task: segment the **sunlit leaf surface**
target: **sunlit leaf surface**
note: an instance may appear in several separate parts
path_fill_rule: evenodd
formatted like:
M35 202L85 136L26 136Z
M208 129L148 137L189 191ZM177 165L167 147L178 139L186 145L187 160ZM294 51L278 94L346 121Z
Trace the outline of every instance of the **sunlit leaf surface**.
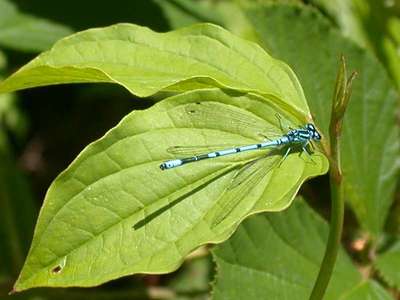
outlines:
M218 26L207 24L201 24L166 33L156 33L147 28L129 24L121 24L103 28L84 31L61 40L50 50L42 54L0 84L0 92L4 92L38 86L66 83L91 82L107 82L120 84L137 96L148 96L162 90L179 92L207 87L225 87L243 91L254 91L261 94L267 94L275 97L277 102L285 103L302 114L309 117L308 108L301 87L294 74L286 64L271 57L258 45L239 38Z
M36 286L86 286L95 285L121 276L136 273L158 273L169 272L177 268L188 253L202 244L221 242L230 236L241 220L250 214L262 211L278 211L288 207L301 185L306 179L326 172L328 165L325 157L316 150L311 158L295 150L286 160L281 161L283 149L256 151L212 159L190 164L175 169L160 171L160 163L175 156L168 151L171 147L178 146L228 144L233 145L244 145L262 140L261 132L272 138L282 133L276 113L280 114L283 123L295 126L300 122L296 117L276 106L273 100L254 95L220 91L220 89L195 91L179 95L160 102L148 110L131 113L101 139L87 147L76 159L53 183L49 189L38 221L31 250L15 288L21 290ZM202 118L204 113L212 115L209 119Z

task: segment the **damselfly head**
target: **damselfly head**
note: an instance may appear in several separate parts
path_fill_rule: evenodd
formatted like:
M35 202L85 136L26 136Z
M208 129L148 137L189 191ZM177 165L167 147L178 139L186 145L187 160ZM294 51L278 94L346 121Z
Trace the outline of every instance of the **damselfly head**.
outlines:
M321 139L321 135L318 132L313 124L309 123L306 125L306 129L310 132L312 139L316 140L320 140Z

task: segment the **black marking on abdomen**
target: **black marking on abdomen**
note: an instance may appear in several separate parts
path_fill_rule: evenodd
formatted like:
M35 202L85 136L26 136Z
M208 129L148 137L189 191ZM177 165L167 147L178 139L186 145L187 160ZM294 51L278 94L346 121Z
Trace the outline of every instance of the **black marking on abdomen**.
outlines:
M181 159L182 163L183 164L193 162L198 160L199 159L195 156L193 157L192 157Z
M185 158L181 159L183 165L184 164L189 163L205 159L209 158L207 154L203 154L201 155L190 157Z
M208 154L204 154L196 156L197 160L200 160L209 158Z

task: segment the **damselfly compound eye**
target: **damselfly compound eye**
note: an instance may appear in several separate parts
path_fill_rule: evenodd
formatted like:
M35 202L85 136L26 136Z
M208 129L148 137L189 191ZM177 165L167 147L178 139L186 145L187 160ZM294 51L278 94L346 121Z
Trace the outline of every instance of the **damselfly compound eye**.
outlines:
M321 139L321 135L315 130L313 134L313 138L316 140L320 140Z
M313 124L310 123L306 125L307 129L311 131L316 131L316 130Z

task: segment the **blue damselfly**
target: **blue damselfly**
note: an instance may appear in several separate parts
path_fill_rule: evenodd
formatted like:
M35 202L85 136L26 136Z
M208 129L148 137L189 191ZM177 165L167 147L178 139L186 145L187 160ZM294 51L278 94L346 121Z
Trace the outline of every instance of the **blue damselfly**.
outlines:
M316 129L313 124L309 123L304 126L296 129L291 129L290 131L279 138L269 141L237 147L220 150L198 155L196 155L184 158L180 158L163 162L160 166L161 170L172 169L188 163L200 161L206 159L215 158L221 156L225 156L247 151L256 150L274 147L287 146L286 151L282 159L283 161L288 156L293 146L300 145L302 149L305 153L310 154L306 146L313 140L320 140L321 136Z
M321 136L313 124L309 123L295 128L288 127L284 130L282 124L282 119L279 114L266 116L270 118L267 121L253 113L241 110L236 107L214 102L203 102L186 105L184 116L196 128L214 129L257 139L260 142L239 146L226 144L222 145L174 146L169 148L168 152L174 154L177 158L165 161L159 165L162 171L177 168L186 164L245 152L266 149L274 150L253 159L247 160L235 167L235 173L225 191L216 202L219 208L216 210L215 217L211 224L213 228L223 221L239 204L241 200L250 193L275 166L280 165L293 150L299 148L308 155L312 155L307 147L314 141L319 141ZM279 124L274 124L274 120L278 120Z

